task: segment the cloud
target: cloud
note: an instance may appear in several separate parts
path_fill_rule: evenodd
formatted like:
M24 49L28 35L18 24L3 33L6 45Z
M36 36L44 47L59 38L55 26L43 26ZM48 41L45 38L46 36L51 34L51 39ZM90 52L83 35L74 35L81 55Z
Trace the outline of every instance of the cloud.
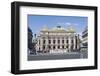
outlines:
M60 25L71 25L73 23L67 22L60 22L56 24Z
M67 25L71 25L73 23L66 22L68 23L64 23Z
M64 22L60 22L56 24L59 24L57 25L64 26L68 26L72 25L73 26L78 27L78 24L76 23Z

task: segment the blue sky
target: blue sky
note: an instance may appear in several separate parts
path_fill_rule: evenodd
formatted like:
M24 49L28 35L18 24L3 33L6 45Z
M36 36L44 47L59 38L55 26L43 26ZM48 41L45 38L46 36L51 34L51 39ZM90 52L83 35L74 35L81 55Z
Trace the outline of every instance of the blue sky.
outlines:
M47 15L49 16L45 15L28 15L28 25L31 29L33 33L33 34L37 34L44 26L46 26L50 29L53 29L51 28L55 27L59 25L64 28L67 29L67 26L72 25L74 26L78 34L79 33L80 33L84 30L88 23L88 17L84 17L74 16L53 16Z

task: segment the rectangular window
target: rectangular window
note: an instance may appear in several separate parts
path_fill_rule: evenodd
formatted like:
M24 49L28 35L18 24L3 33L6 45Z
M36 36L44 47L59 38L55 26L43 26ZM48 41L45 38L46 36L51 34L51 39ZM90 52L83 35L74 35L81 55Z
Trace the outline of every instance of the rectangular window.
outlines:
M63 45L64 44L64 40L62 40Z
M53 46L53 49L55 49L55 46Z
M49 40L49 44L51 44L51 40Z
M58 49L60 49L60 46L58 46Z
M66 40L66 44L67 43L70 41Z
M63 44L62 49L64 49L64 45Z
M58 40L58 45L60 42L60 40Z
M68 45L65 47L68 48Z
M53 40L53 44L55 44L55 40Z
M43 46L43 51L45 48L45 46Z

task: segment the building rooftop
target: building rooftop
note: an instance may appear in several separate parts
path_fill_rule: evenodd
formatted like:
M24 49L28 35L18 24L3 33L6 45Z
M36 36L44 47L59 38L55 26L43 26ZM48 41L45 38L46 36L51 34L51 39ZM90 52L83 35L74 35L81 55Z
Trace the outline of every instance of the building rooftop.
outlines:
M47 25L46 27L45 25L41 31L44 32L71 32L75 33L76 31L74 27L72 26L68 26L66 29L60 26L53 27L52 29L48 29Z

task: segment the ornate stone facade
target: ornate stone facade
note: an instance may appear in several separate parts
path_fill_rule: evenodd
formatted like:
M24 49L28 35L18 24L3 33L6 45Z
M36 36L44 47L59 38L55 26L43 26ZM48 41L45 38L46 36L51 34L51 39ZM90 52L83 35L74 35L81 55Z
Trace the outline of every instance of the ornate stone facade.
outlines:
M70 52L74 51L79 50L80 46L79 35L77 34L76 33L75 29L71 26L70 26L67 28L66 29L61 27L62 26L57 26L57 27L50 29L49 29L46 27L45 27L42 29L37 37L37 39L36 50L39 51L46 53L48 52L52 53L61 52Z

